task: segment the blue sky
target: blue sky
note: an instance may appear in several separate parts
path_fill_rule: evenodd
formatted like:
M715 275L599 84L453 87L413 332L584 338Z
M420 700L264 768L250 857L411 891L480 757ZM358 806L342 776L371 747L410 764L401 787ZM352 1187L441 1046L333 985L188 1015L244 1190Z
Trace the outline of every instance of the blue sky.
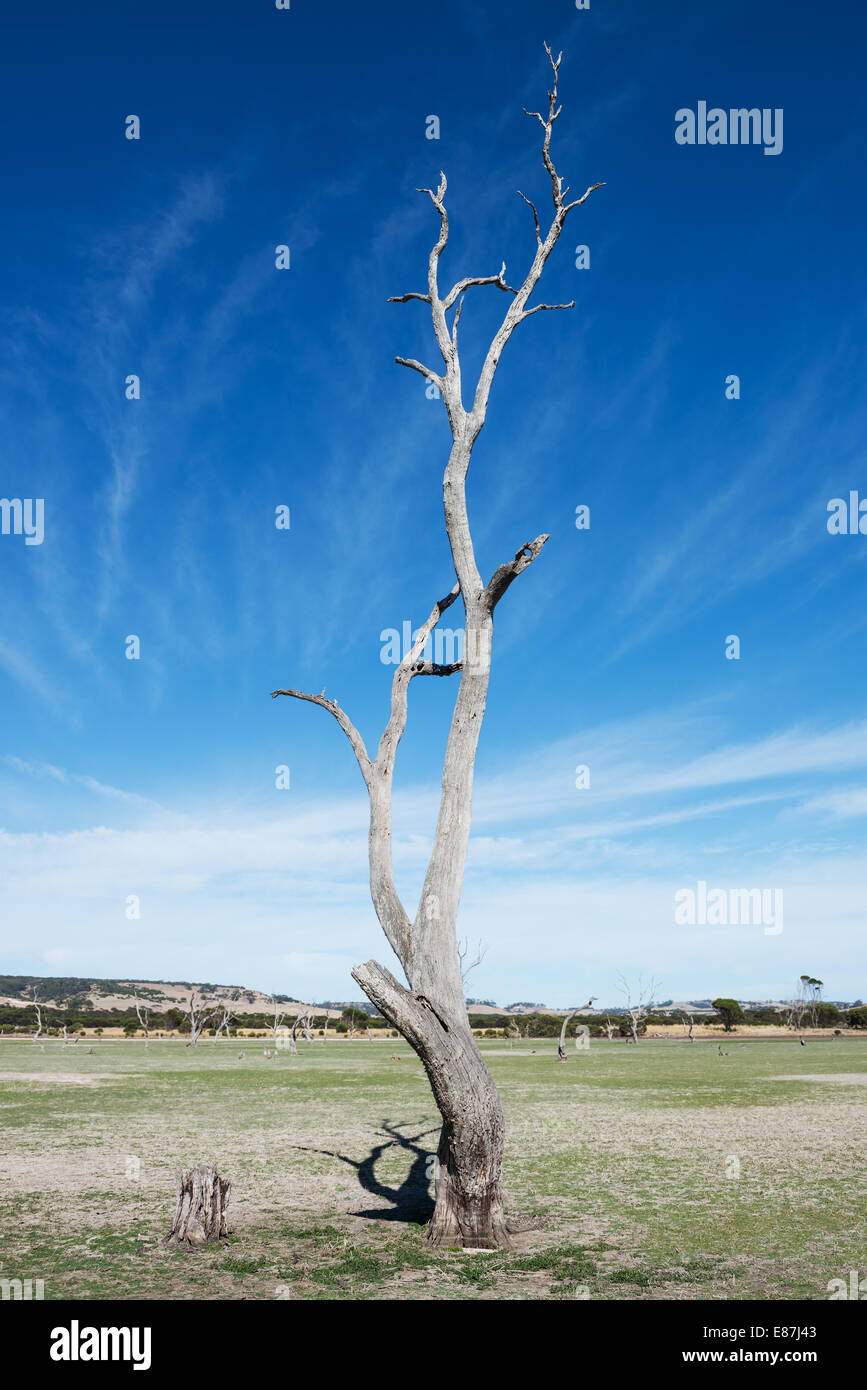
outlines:
M442 280L497 272L519 283L534 253L531 216L514 189L550 206L535 121L548 81L542 40L564 50L556 162L573 190L607 181L571 218L544 276L541 298L578 307L521 325L504 355L470 474L470 508L480 568L488 574L529 536L550 531L549 546L497 609L492 687L481 747L461 932L489 948L468 989L481 998L617 1002L617 974L660 978L659 997L786 997L802 971L821 976L831 998L864 997L867 741L863 536L829 536L827 502L867 485L864 463L863 14L855 4L736 3L712 6L447 0L437 7L298 0L291 4L175 2L133 7L49 4L3 17L0 51L1 496L45 499L44 543L0 534L0 900L3 971L222 980L313 998L355 996L350 965L371 955L393 964L369 902L366 874L366 795L348 744L323 710L268 698L273 687L328 688L375 746L386 716L391 669L380 662L382 629L420 623L453 581L441 512L441 476L449 439L443 408L394 355L435 359L426 306L387 304L387 297L422 288L436 217L417 189L446 172L452 232ZM431 841L453 685L416 680L398 766L394 845L397 880L413 910ZM699 103L784 110L784 149L677 145L674 112ZM697 885L784 890L784 927L676 925L674 894ZM479 364L506 302L495 289L472 291L460 322L465 383ZM126 115L140 116L141 140L124 138ZM141 376L141 400L124 398L128 374ZM724 659L727 635L740 636L741 660ZM290 246L291 269L275 269L276 245ZM591 507L590 530L575 530L577 505ZM127 635L140 636L141 660L125 659ZM273 526L279 504L291 507L290 531ZM741 399L725 399L728 374L740 376ZM577 245L590 245L590 269L575 268ZM286 764L292 787L277 791L274 768ZM575 789L577 765L590 766L590 788ZM425 139L428 115L440 117L440 140Z

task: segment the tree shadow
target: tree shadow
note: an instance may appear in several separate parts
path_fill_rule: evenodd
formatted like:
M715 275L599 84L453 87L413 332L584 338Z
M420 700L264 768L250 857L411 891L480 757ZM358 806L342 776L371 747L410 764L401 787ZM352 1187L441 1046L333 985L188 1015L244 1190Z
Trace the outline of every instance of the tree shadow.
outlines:
M439 1133L439 1126L408 1136L399 1133L409 1122L392 1122L386 1119L381 1123L381 1131L389 1137L379 1144L375 1145L364 1159L357 1160L333 1151L297 1145L291 1146L301 1150L335 1157L356 1170L361 1187L366 1191L391 1203L391 1208L376 1208L358 1211L351 1214L370 1219L399 1221L416 1224L426 1224L432 1217L435 1205L429 1190L428 1166L433 1155L418 1142L429 1135ZM380 1181L376 1174L376 1165L387 1150L399 1146L415 1155L406 1178L398 1187L391 1187Z

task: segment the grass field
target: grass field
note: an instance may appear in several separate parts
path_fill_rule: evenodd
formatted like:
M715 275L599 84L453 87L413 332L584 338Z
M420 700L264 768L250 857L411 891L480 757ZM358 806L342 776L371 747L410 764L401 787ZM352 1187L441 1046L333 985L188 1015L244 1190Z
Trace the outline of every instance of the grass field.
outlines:
M421 1066L402 1042L300 1044L298 1058L265 1059L260 1042L239 1044L110 1042L69 1045L3 1039L0 1051L0 1278L44 1279L46 1298L401 1299L826 1299L828 1280L864 1272L867 1040L740 1042L735 1034L719 1057L716 1042L597 1042L559 1066L553 1041L481 1044L504 1098L508 1130L505 1181L509 1211L535 1223L518 1254L427 1250L422 1225L431 1209L428 1157L436 1148L437 1114ZM233 1183L229 1241L192 1255L163 1247L174 1205L174 1169L210 1157Z

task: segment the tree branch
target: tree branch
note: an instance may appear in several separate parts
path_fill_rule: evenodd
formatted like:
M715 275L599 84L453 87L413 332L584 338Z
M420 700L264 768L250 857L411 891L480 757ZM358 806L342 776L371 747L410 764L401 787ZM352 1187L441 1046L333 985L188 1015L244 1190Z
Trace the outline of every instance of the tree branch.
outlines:
M491 344L480 374L472 409L471 440L475 439L483 426L493 378L503 350L517 324L541 310L572 306L538 306L528 311L525 306L561 233L569 211L583 203L595 189L604 186L602 182L591 185L580 198L566 205L562 179L558 174L550 151L553 126L561 111L557 104L559 70L562 54L555 60L547 42L545 47L553 72L553 88L548 92L549 104L547 119L538 112L526 112L538 120L544 131L542 153L543 163L551 179L554 213L548 232L543 240L536 206L520 192L520 195L533 211L537 243L537 252L531 267Z
M281 689L271 692L272 698L287 696L319 705L333 715L349 740L352 746L365 782L369 785L371 770L371 762L361 735L347 715L336 702L325 698L324 691L318 696L293 689Z
M460 662L451 667L435 667L434 663L419 661L420 657L430 635L442 615L456 600L460 592L460 586L457 581L447 595L436 603L425 623L418 630L412 647L399 664L394 675L392 689L391 715L381 738L374 765L377 774L391 779L397 747L405 729L407 717L407 690L410 679L419 674L451 674L453 670L460 669Z
M520 190L516 190L518 194L531 209L533 213L536 239L537 245L541 245L541 235L540 224L537 210L535 204L524 195Z
M589 186L581 197L575 200L564 207L564 215L574 208L582 205L593 191L606 185L604 181L597 182Z
M432 370L426 367L414 359L406 359L399 356L394 359L397 364L405 366L419 373L438 387L442 396L445 392L445 382L443 378Z
M417 191L428 193L440 216L440 235L429 255L428 274L428 292L431 302L433 324L438 345L447 368L447 373L451 371L456 359L456 353L446 327L444 308L438 291L438 266L440 257L448 242L449 232L448 216L444 203L444 198L447 188L447 180L445 174L441 172L439 185L436 191L426 188ZM446 393L444 388L442 392L445 399Z
M513 560L499 566L493 575L484 592L483 601L491 613L515 578L533 563L549 538L549 534L542 534L532 541L526 543L517 551Z
M575 300L568 303L552 305L546 304L540 304L529 310L524 311L521 317L521 321L526 319L541 311L551 311L565 309L571 309L575 307Z
M443 301L443 308L446 312L469 287L493 285L501 290L516 295L518 291L504 282L504 278L507 265L503 262L499 273L495 276L477 277L467 277L455 284Z
M546 42L544 46L549 58L553 72L553 90L548 92L549 104L548 117L546 121L539 112L529 112L524 108L526 114L537 119L545 132L542 155L544 164L551 178L554 206L558 212L563 210L562 179L558 176L550 154L550 144L554 121L559 117L562 107L556 107L559 69L562 59L562 52L554 59L550 46Z

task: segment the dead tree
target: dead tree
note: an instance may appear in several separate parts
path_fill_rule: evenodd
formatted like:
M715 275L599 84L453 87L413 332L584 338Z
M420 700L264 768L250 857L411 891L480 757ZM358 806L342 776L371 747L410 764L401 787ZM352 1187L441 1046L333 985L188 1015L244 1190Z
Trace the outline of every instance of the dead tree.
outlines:
M218 1022L214 1031L214 1045L217 1044L221 1032L225 1032L227 1040L231 1040L230 1024L235 1018L234 1014L224 1005L220 1005L220 1017Z
M414 359L395 359L434 386L444 404L451 433L451 447L442 485L445 523L456 578L434 607L393 676L390 715L374 757L370 758L360 732L336 700L290 688L271 692L319 705L334 717L352 746L370 798L369 864L371 896L380 923L405 972L408 988L374 960L354 967L352 976L378 1010L406 1038L424 1064L443 1121L438 1151L434 1214L427 1234L431 1243L486 1248L514 1245L503 1208L502 1174L505 1128L502 1101L468 1024L456 927L470 828L474 766L490 680L494 611L514 581L535 562L549 537L545 532L521 544L485 583L477 565L467 510L466 483L473 448L484 426L496 370L514 330L537 313L575 305L528 304L570 214L602 184L595 183L571 203L551 156L552 130L561 110L557 103L560 62L545 45L553 74L547 112L528 112L542 130L542 163L550 181L553 206L550 222L544 232L536 206L520 193L532 212L535 246L531 265L517 289L507 283L505 263L496 274L460 278L444 294L439 284L440 262L450 237L444 173L436 189L425 188L439 221L439 233L428 259L426 291L394 296L393 302L418 301L428 306L443 368L440 372ZM447 677L460 674L446 751L436 832L416 915L411 920L398 894L393 875L391 833L393 776L397 749L406 726L409 683L417 676ZM488 285L509 298L509 305L485 355L468 409L464 404L457 331L467 290ZM464 660L445 665L426 659L425 648L443 613L460 597L464 608Z
M220 1178L214 1165L203 1163L188 1171L176 1170L177 1202L171 1229L164 1243L188 1250L195 1250L227 1236L226 1214L231 1188L231 1181Z
M682 1025L689 1041L693 1041L694 1019L690 1013L685 1020L682 1020ZM688 1030L687 1027L687 1021L688 1019Z
M297 1055L296 1035L299 1028L303 1030L305 1039L308 1043L312 1043L311 1020L311 1011L306 1005L303 1011L296 1015L291 1032L290 1041L290 1051L293 1056Z
M470 956L469 940L465 939L458 944L458 952L462 981L466 983L467 975L482 962L487 952L487 947L479 940L474 955Z
M196 1046L208 1022L214 1017L215 1009L205 1010L202 1001L197 994L195 989L192 989L187 1011L190 1024L190 1040L186 1043L187 1047Z
M592 995L586 1005L581 1009L574 1010L565 1017L562 1024L558 1046L558 1061L562 1062L566 1062L567 1058L566 1045L566 1031L568 1024L573 1017L587 1009L589 1009L597 997Z
M609 1041L612 1040L617 1030L617 1025L613 1023L607 1015L604 1025L607 1035Z
M34 1043L38 1041L43 1032L43 1024L42 1007L38 1000L38 987L34 984L31 988L31 1003L35 1011L36 1019L36 1030L33 1035L32 1040Z
M149 1021L150 1007L141 1003L135 995L134 1000L135 1009L139 1024L143 1029L145 1037L145 1050L149 1045Z
M637 1046L641 1024L646 1017L653 1002L655 993L658 988L658 984L653 977L646 986L640 977L637 988L637 1001L633 1003L633 988L628 980L620 974L620 987L627 999L626 1012L629 1022L629 1028L632 1035L632 1040Z
M274 1017L272 1025L272 1031L275 1050L278 1043L278 1031L286 1017L285 1011L281 1011L280 1004L276 996L272 996L271 1001L274 1006Z
M799 977L798 995L792 1006L790 1017L791 1026L799 1029L803 1026L805 1017L809 1019L809 1026L816 1028L818 1024L819 1007L824 983L819 979L805 974Z

